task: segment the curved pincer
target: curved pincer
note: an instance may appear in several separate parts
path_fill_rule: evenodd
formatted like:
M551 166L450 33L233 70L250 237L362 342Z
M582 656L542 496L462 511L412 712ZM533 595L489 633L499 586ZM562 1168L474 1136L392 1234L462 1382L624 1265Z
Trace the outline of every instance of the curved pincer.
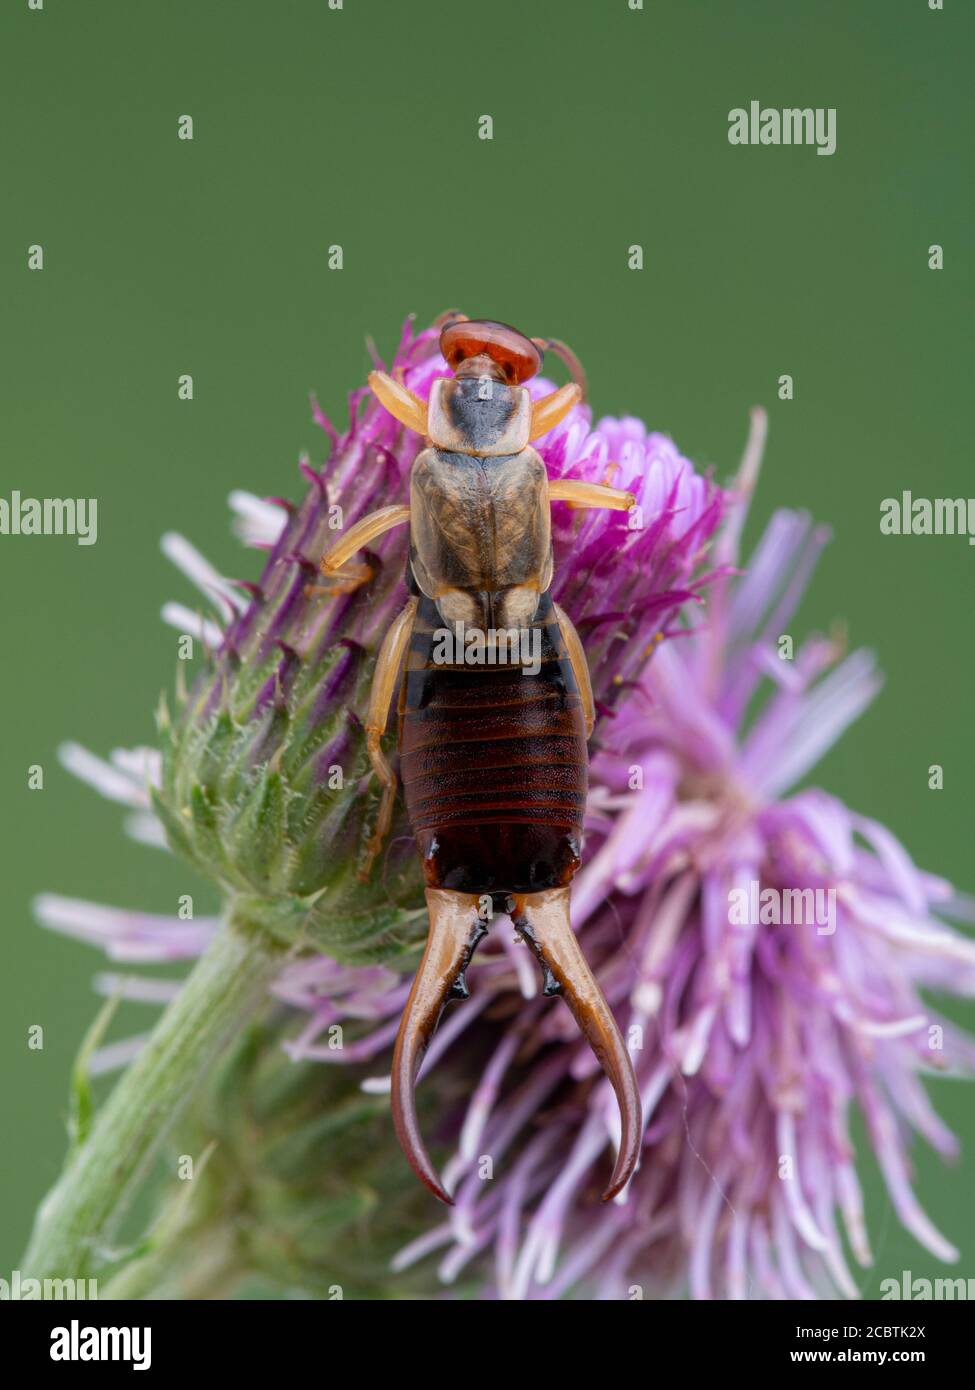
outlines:
M393 1056L391 1080L392 1115L397 1136L413 1171L434 1195L449 1206L453 1204L430 1159L419 1130L414 1092L417 1073L444 1006L452 998L463 999L469 997L464 973L475 949L487 929L478 912L478 899L472 895L438 889L426 889L429 918L429 932L424 953L401 1019Z
M568 887L513 897L511 921L538 959L544 974L546 995L561 994L614 1089L621 1116L621 1140L615 1166L602 1200L609 1201L621 1191L632 1175L639 1158L642 1136L642 1106L632 1063L610 1007L583 954L570 924Z

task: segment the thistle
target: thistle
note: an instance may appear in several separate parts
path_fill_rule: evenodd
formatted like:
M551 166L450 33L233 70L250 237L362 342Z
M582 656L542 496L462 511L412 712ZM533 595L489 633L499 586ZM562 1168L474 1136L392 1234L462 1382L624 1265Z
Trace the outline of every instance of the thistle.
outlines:
M956 1146L924 1094L922 1073L971 1074L975 1044L933 1010L922 992L975 993L975 945L949 924L974 914L947 883L918 869L890 832L815 788L795 789L880 690L874 658L818 635L785 660L778 647L828 535L794 512L777 513L742 575L739 542L758 471L766 422L759 411L731 494L697 474L672 443L632 419L591 423L581 407L538 445L550 474L613 482L637 493L643 526L630 530L616 517L555 515L557 597L579 628L590 655L598 710L584 863L574 895L574 925L629 1041L642 1093L645 1128L641 1168L611 1208L597 1200L614 1142L611 1098L568 1019L544 1005L526 953L496 932L470 970L471 1000L445 1019L428 1052L419 1094L435 1115L456 1207L440 1222L393 1192L399 1157L368 1098L384 1103L389 1053L421 929L408 833L400 820L376 883L355 876L375 811L357 719L372 651L402 599L403 540L381 542L368 590L331 597L308 592L333 505L346 525L381 501L398 501L418 441L358 391L343 436L319 415L333 452L298 509L237 495L233 501L248 539L271 550L262 578L245 601L181 541L166 546L218 608L208 669L164 728L163 762L123 753L106 765L71 747L68 764L135 811L135 834L170 841L224 886L235 931L265 951L234 1019L283 1003L283 1059L266 1053L239 1086L222 1077L193 1110L194 1145L215 1144L212 1175L242 1169L234 1112L256 1088L295 1164L276 1170L264 1147L248 1181L268 1179L275 1201L258 1201L257 1227L241 1233L231 1177L202 1185L128 1286L201 1293L172 1272L216 1230L229 1246L225 1288L249 1274L318 1292L347 1258L355 1288L383 1288L374 1263L367 1279L354 1261L383 1258L401 1238L386 1288L453 1286L491 1298L626 1297L637 1284L650 1296L686 1291L696 1298L855 1296L845 1248L865 1267L871 1258L848 1118L860 1110L899 1220L940 1260L956 1253L923 1212L909 1184L909 1136L918 1132L948 1158ZM42 921L96 940L118 959L206 955L163 1018L172 1034L201 969L220 978L220 923L155 919L47 896L38 904ZM365 1201L352 1245L326 1221L286 1268L275 1261L282 1213L315 1211L322 1180L332 1200ZM432 331L402 338L394 366L421 397L442 368ZM319 1099L349 1121L341 1143L314 1139L314 1065L342 1073ZM146 1050L131 1045L135 1060L106 1107L111 1135L118 1094L144 1087ZM296 1112L270 1102L293 1063ZM783 903L813 904L812 914L787 919ZM190 615L167 610L183 630Z
M171 604L164 615L205 642L204 670L188 693L178 683L176 709L160 704L161 757L120 753L107 765L70 745L65 761L138 810L136 833L155 842L164 840L220 885L226 908L216 922L151 927L160 959L204 949L204 960L175 999L148 1048L141 1050L43 1211L29 1257L41 1264L91 1263L91 1244L116 1222L130 1188L172 1121L179 1097L207 1067L268 986L287 994L303 972L387 962L408 970L423 930L419 879L402 815L379 871L363 875L363 855L376 810L360 719L374 650L404 598L405 541L386 536L367 557L371 582L354 593L321 593L317 562L333 537L376 506L402 500L420 438L402 427L364 389L351 396L349 429L341 436L315 406L315 417L331 441L331 456L320 471L301 461L308 488L300 505L238 496L233 499L250 539L270 552L257 583L224 580L183 538L167 537L164 546L197 584L214 611L203 617ZM636 493L641 527L630 530L601 515L581 522L567 510L555 526L556 559L575 557L562 596L592 640L597 661L612 652L617 681L600 706L608 719L629 672L637 670L686 601L697 600L705 549L720 515L723 495L665 441L631 420L590 426L589 410L579 407L540 443L551 476L603 481L611 468L615 483ZM113 954L151 957L154 947L126 938L146 932L146 919L46 896L37 905L42 921L108 941ZM422 397L445 370L435 328L415 336L407 325L391 369ZM83 1194L78 1170L102 1163L121 1143L129 1153L124 1181ZM147 1086L158 1092L164 1081L168 1089L158 1125L134 1129L131 1118ZM404 992L396 984L376 1006L392 1013ZM225 971L235 982L211 1008ZM194 1029L205 1039L199 1051L185 1045ZM363 1050L354 1039L343 1055L350 1061ZM533 392L543 395L552 385L536 378ZM133 771L150 772L148 787Z
M292 1295L328 1299L378 1298L390 1289L390 1260L422 1223L427 1200L406 1165L390 1160L388 1100L361 1092L359 1069L292 1061L282 1044L294 1023L288 1013L270 1008L236 1039L178 1129L182 1165L193 1155L193 1178L169 1184L139 1248L101 1292L101 1298L212 1298L282 1291ZM430 1292L430 1272L419 1266L394 1280L397 1297L420 1297Z

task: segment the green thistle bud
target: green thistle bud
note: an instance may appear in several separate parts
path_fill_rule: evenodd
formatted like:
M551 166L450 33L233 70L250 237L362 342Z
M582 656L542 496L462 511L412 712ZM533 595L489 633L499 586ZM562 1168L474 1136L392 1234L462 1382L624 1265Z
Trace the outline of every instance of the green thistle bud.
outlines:
M341 438L321 475L303 463L310 487L300 507L281 504L286 518L257 585L246 584L247 601L223 580L218 592L224 618L219 644L206 650L204 670L189 694L179 688L176 715L162 705L159 720L163 743L162 780L152 800L171 844L234 898L240 914L282 942L318 948L344 963L361 964L387 959L422 938L424 928L419 873L405 824L368 877L362 874L365 845L375 821L378 797L357 712L366 708L371 665L368 657L404 600L404 535L388 537L366 556L370 581L354 592L331 592L319 583L318 562L340 531L377 506L404 499L406 476L418 442L371 399L349 433Z

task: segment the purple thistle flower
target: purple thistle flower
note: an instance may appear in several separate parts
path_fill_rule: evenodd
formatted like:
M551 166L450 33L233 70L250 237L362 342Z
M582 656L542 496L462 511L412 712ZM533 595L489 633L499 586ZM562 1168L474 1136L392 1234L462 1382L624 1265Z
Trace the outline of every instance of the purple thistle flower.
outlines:
M694 1298L854 1296L837 1222L861 1265L871 1259L847 1119L853 1105L861 1110L900 1221L940 1259L956 1255L920 1209L909 1183L908 1144L916 1131L947 1157L955 1148L917 1079L923 1070L971 1071L974 1044L929 1009L922 987L970 995L975 987L975 946L943 921L972 914L945 882L918 870L891 834L818 790L793 790L880 688L872 658L814 637L789 661L775 647L800 600L827 535L800 514L775 515L744 577L737 577L739 540L761 453L765 417L757 411L734 502L636 419L591 422L581 406L537 445L551 475L609 482L637 493L640 528L616 514L555 511L556 597L577 624L589 653L598 708L585 857L573 894L574 924L630 1046L642 1091L645 1137L641 1168L610 1209L599 1204L600 1177L618 1138L612 1096L566 1014L541 1000L528 954L496 931L470 970L471 1000L446 1015L425 1059L421 1084L466 1097L441 1123L456 1208L400 1254L398 1269L440 1251L439 1276L449 1283L467 1266L482 1272L486 1297L553 1298L580 1287L602 1298L624 1297L635 1282L658 1294L686 1287ZM306 593L311 569L329 542L329 506L340 505L346 527L378 504L399 501L419 442L360 390L343 436L315 409L334 448L299 507L233 494L242 535L271 552L259 582L245 599L180 538L167 538L165 549L217 608L213 620L167 604L163 617L211 643L214 660L176 719L175 769L169 777L143 749L103 763L71 745L62 752L68 767L133 809L129 831L150 844L165 839L157 815L188 795L221 715L249 734L218 773L216 834L176 842L222 881L305 922L324 895L319 954L288 964L273 992L307 1016L288 1053L331 1063L385 1065L408 987L388 961L402 948L404 912L389 906L389 866L361 936L329 936L336 863L354 863L363 822L317 794L324 769L337 759L366 781L358 724L366 662L403 600L404 537L383 538L367 590L324 601ZM201 952L217 924L150 917L47 896L37 902L41 921L100 943L116 960L166 960ZM243 798L266 794L265 769L276 762L311 808L254 864ZM394 365L421 397L444 369L433 329L414 337L405 330ZM772 889L772 902L832 903L830 920L766 921L752 909ZM336 1051L320 1040L335 1022L348 1026L351 1040ZM389 852L394 871L409 855L403 822ZM494 1181L480 1179L481 1157L491 1156ZM124 1062L140 1041L105 1058Z
M503 1088L515 1038L503 1032L469 1103L451 1176L460 1184L452 1218L402 1253L400 1267L442 1246L441 1277L450 1279L481 1250L493 1251L494 1289L505 1298L553 1298L580 1284L604 1298L623 1298L636 1282L658 1295L686 1287L694 1298L856 1296L857 1287L844 1261L837 1216L861 1265L871 1261L847 1118L854 1104L862 1112L894 1207L904 1226L939 1259L954 1260L957 1253L922 1212L909 1183L908 1143L915 1131L950 1158L956 1142L930 1107L919 1072L971 1072L975 1047L920 997L922 986L970 996L975 989L975 947L940 919L973 915L944 881L918 870L891 833L819 790L791 790L875 695L879 683L872 658L814 637L790 662L779 659L775 643L797 606L827 534L799 515L782 511L773 518L744 579L716 578L707 622L659 650L621 702L595 759L588 854L574 894L574 918L615 1012L643 1044L634 1050L646 1128L642 1161L625 1197L608 1215L593 1200L612 1110L591 1100L564 1104L491 1185L478 1181L473 1161L480 1152L498 1158L560 1085L592 1076L593 1065L555 1014L531 1023L556 1046L518 1091ZM794 924L732 910L740 895L761 899L768 889L816 903L832 890L835 912ZM757 414L738 510L729 516L716 558L732 566L765 427ZM742 728L762 684L771 687L757 714Z

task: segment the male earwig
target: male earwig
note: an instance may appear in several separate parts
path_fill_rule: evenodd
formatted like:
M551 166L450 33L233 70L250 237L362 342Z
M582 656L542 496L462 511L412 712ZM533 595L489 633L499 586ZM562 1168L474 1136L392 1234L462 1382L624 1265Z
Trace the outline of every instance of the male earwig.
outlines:
M356 551L392 527L410 522L409 600L388 631L379 652L365 724L369 757L383 790L377 823L366 850L367 873L391 825L397 779L380 745L397 686L400 765L406 804L426 878L430 935L399 1026L392 1067L392 1111L397 1134L414 1172L440 1200L452 1203L429 1158L418 1127L413 1089L422 1058L447 1001L468 996L464 971L486 929L481 905L506 913L541 965L546 995L562 994L612 1085L622 1114L620 1147L604 1201L623 1189L638 1161L642 1125L640 1099L632 1064L612 1013L570 927L569 884L580 863L588 771L587 742L594 723L593 695L583 646L570 619L552 600L551 502L626 510L636 504L633 495L609 486L567 480L549 482L543 462L529 442L555 426L582 397L585 382L577 358L559 342L528 339L507 325L451 315L443 325L439 347L454 375L435 380L428 403L381 370L370 373L370 388L390 413L429 441L412 464L409 506L388 506L354 524L321 561L322 571L347 589L369 576L345 568ZM539 371L545 346L562 355L576 380L534 403L524 383ZM443 653L442 640L465 629L480 636L479 664L471 664L466 650ZM539 659L525 660L526 645Z

